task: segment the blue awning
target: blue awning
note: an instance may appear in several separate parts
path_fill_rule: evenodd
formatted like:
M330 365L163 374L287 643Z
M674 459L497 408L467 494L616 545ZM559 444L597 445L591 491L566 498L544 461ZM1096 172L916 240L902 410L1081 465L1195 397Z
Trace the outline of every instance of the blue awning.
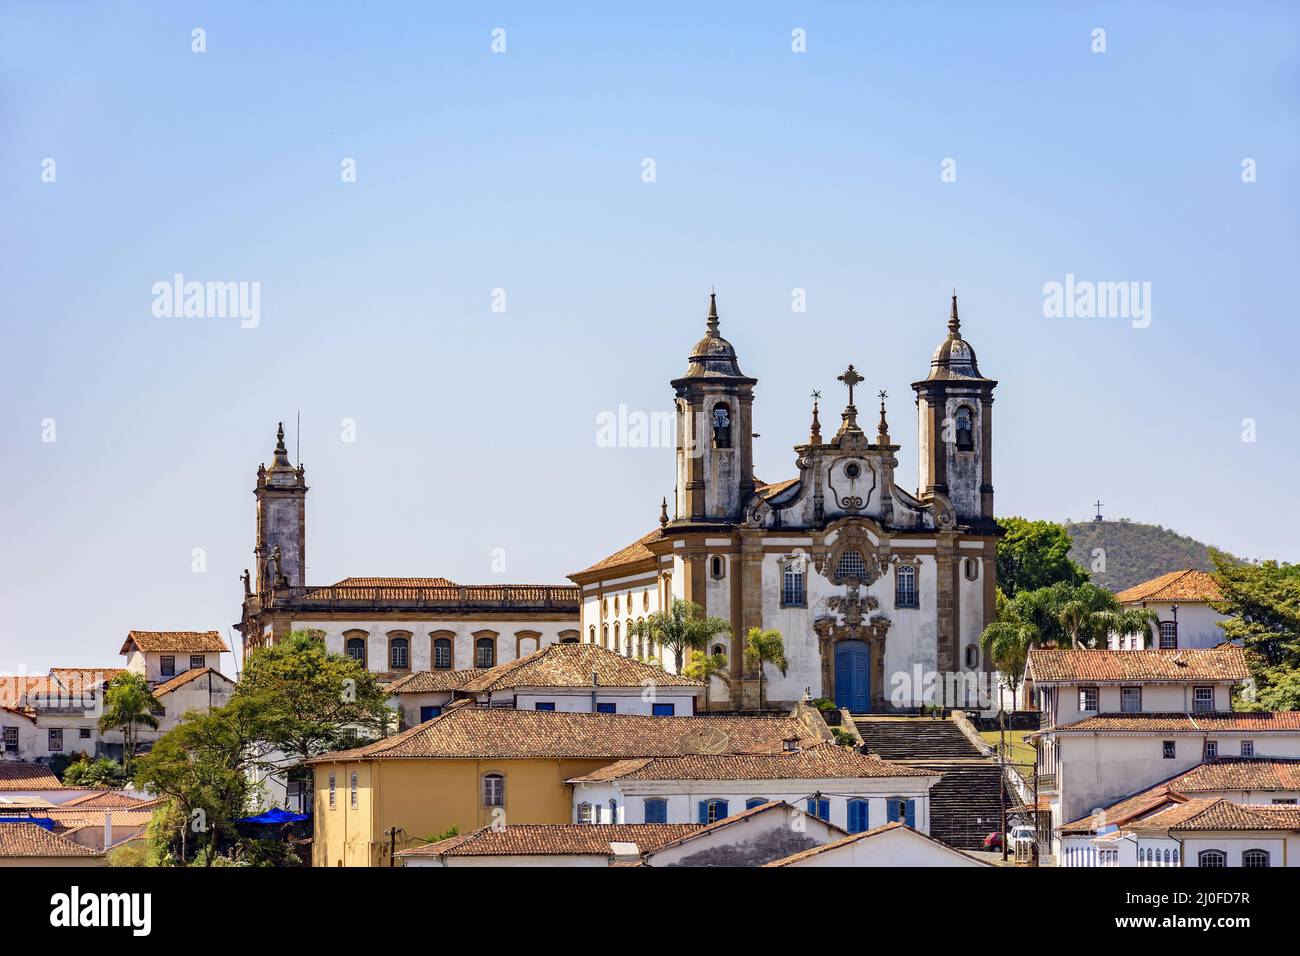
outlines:
M301 821L309 819L309 815L299 814L279 808L272 808L264 813L254 816L237 819L237 823L268 824L278 824Z

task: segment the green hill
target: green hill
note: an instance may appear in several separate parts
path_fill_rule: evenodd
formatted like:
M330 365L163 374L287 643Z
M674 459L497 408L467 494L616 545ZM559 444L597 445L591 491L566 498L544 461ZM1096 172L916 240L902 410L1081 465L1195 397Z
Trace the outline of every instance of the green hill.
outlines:
M1119 591L1168 572L1182 569L1213 570L1208 546L1194 539L1156 525L1121 520L1115 521L1063 522L1074 543L1068 556L1090 573L1090 580L1113 591ZM1094 549L1104 549L1106 572L1093 571Z

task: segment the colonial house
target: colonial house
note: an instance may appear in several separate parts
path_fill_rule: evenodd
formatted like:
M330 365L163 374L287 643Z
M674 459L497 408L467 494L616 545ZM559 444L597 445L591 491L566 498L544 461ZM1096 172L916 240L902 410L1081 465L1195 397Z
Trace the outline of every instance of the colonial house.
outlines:
M1232 712L1231 690L1248 676L1242 649L1226 643L1213 649L1151 650L1031 649L1025 671L1042 715L1036 738L1038 790L1049 806L1057 841L1062 822L1075 820L1141 789L1220 756L1300 757L1300 712Z
M790 740L807 747L830 738L830 732L816 712L806 706L790 717L674 717L482 707L468 701L451 706L439 716L404 732L354 749L312 759L315 780L313 866L374 866L386 862L400 832L405 845L456 828L464 834L488 825L569 823L572 812L572 788L568 781L623 759L697 754L780 752Z
M916 769L900 763L867 756L833 742L820 743L805 749L793 740L784 751L761 754L705 754L624 760L568 781L573 787L574 823L712 823L741 808L750 809L775 801L794 805L848 833L862 832L885 820L900 820L927 833L929 825L929 789L943 777L940 771Z
M766 864L770 867L983 867L993 865L932 838L898 821L893 821L867 831L845 837Z
M206 668L219 669L221 655L230 652L227 644L217 631L144 631L132 630L128 634L119 652L127 658L125 670L144 676L151 686L165 683L187 672Z
M1223 798L1206 797L1194 799L1143 818L1130 824L1138 866L1157 866L1174 865L1215 868L1235 867L1248 868L1300 867L1300 807L1280 805L1243 805Z
M947 336L935 350L926 376L912 385L919 413L917 448L920 471L915 494L896 483L899 445L890 437L883 391L874 437L859 422L854 390L865 378L851 365L840 377L848 396L834 437L823 439L815 394L808 437L794 446L795 476L768 484L753 472L754 390L757 380L742 373L735 347L720 335L716 299L711 296L705 336L691 349L686 372L671 382L676 404L677 456L674 496L662 499L659 526L570 578L581 588L581 639L631 657L654 653L636 634L636 623L682 598L730 622L730 635L719 635L708 649L727 658L727 680L715 679L709 700L716 709L749 709L758 703L759 674L744 662L744 637L751 627L776 628L785 638L786 674L767 667L766 696L786 705L809 693L857 713L908 710L930 703L981 709L991 706L989 664L978 643L983 627L995 618L997 525L993 517L992 410L995 381L981 375L972 345L963 338L954 295Z
M306 584L306 486L303 466L290 464L281 424L271 466L259 465L254 493L256 501L255 576L245 570L242 618L235 626L242 635L245 652L274 643L296 629L320 633L330 651L349 654L371 670L393 680L418 671L491 667L524 656L552 643L578 640L578 589L568 585L461 585L442 577L350 577L329 585Z
M1202 571L1188 569L1164 574L1118 593L1115 598L1126 608L1138 608L1154 612L1159 620L1153 626L1147 646L1160 649L1196 649L1212 648L1224 641L1224 633L1219 623L1228 617L1215 610L1210 603L1222 600L1222 595L1214 576ZM1110 649L1139 649L1140 637L1112 635L1108 639Z
M405 730L439 716L455 697L456 692L462 690L468 682L488 672L488 669L471 668L458 670L448 669L412 672L384 686L389 695L388 706L397 712L399 721L398 730Z

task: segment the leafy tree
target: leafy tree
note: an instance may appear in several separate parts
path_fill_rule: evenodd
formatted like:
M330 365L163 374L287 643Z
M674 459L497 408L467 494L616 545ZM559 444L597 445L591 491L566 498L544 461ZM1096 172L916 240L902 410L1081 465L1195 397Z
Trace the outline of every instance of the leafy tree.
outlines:
M125 671L111 679L104 693L103 712L99 720L100 730L121 729L124 741L123 766L128 774L135 755L135 729L137 725L155 729L159 726L155 712L161 710L161 706L152 693L146 678L140 674Z
M1026 610L1025 602L1013 602L999 590L996 597L997 607L997 619L985 628L981 636L981 645L1003 677L1003 681L1014 696L1023 679L1028 651L1041 637L1041 633Z
M721 634L730 634L730 624L726 619L706 616L698 604L675 598L668 609L654 613L636 622L629 631L634 635L647 638L655 644L669 648L673 653L676 673L683 673L683 661L686 651L704 650L712 638Z
M745 654L746 666L757 667L759 679L759 709L765 709L765 664L773 664L784 676L788 673L789 662L785 655L782 635L775 629L762 629L758 627L751 627L746 635Z
M102 757L93 761L85 760L71 763L65 771L62 780L64 786L84 788L120 788L126 785L128 778L125 768L116 761L107 757Z
M1220 624L1227 639L1241 642L1245 648L1255 688L1254 708L1300 710L1300 565L1266 561L1255 564L1241 564L1223 552L1211 551L1216 569L1214 573L1223 599L1211 604L1215 610L1230 617Z
M1031 591L1061 582L1073 585L1081 584L1089 578L1085 570L1069 558L1069 552L1073 543L1069 533L1063 526L1044 520L1033 521L1018 517L1008 517L997 521L1007 531L997 544L996 570L998 587L1011 598L1022 591Z
M712 678L716 676L726 680L729 676L727 669L727 658L725 654L696 654L683 669L683 675L691 679L702 681L704 685L704 694L705 710L709 705L709 697Z

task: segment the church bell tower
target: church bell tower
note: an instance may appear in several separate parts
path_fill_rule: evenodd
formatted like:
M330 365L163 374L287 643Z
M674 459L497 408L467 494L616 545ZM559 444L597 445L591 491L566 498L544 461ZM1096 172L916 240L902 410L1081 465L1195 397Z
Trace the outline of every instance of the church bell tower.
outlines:
M961 337L957 295L953 293L947 337L934 352L927 379L913 383L919 415L919 477L918 496L926 500L941 496L951 504L956 523L978 528L994 524L992 469L992 393L998 382L981 376L973 347Z
M277 428L277 441L271 467L259 466L255 493L257 513L256 541L257 593L262 594L276 587L302 587L305 583L305 497L308 490L302 465L295 467L290 463L284 441L283 422Z
M711 293L705 335L692 349L686 374L671 382L676 394L677 428L677 491L674 523L739 522L743 506L754 489L752 443L752 413L753 387L758 380L742 375L733 346L720 335L715 293Z

